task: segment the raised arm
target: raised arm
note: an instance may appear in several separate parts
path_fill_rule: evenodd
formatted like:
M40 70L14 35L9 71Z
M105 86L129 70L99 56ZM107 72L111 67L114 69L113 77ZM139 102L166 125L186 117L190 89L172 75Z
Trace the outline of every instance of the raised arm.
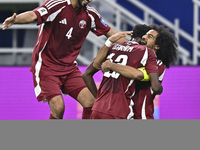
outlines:
M22 13L18 15L16 13L12 14L14 15L8 18L3 22L2 29L4 30L8 28L14 24L27 24L32 22L37 19L37 15L32 11L29 11Z
M87 68L83 74L82 77L86 85L95 98L96 98L97 94L97 88L93 78L93 75L100 70L101 70L101 65L102 63L105 59L107 55L109 48L112 44L114 42L120 39L125 37L126 36L128 35L126 34L131 34L132 32L133 31L129 31L125 32L122 33L121 31L120 33L116 32L116 34L110 37L106 42L101 48L98 53L96 58L95 59Z
M119 33L117 31L111 28L109 32L106 34L104 35L108 38L117 33ZM128 40L124 37L121 38L114 42L122 43L123 42L128 42Z
M115 34L108 38L104 45L102 46L98 52L95 60L94 61L93 65L96 69L100 70L101 68L101 64L105 61L108 51L112 44L113 43L120 40L121 39L125 38L127 35L131 35L132 33L132 31L126 31L124 32L116 32Z

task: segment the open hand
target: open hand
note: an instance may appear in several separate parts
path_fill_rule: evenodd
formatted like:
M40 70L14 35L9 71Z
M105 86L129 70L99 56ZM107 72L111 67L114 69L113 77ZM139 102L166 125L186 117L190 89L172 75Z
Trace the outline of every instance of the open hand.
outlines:
M6 19L3 23L2 29L4 30L8 28L14 24L16 17L16 13L14 13L13 16L10 17Z
M123 32L119 32L115 34L110 37L109 36L109 40L113 43L114 43L119 40L119 39L124 38L128 35L130 35L134 32L132 31L125 31Z

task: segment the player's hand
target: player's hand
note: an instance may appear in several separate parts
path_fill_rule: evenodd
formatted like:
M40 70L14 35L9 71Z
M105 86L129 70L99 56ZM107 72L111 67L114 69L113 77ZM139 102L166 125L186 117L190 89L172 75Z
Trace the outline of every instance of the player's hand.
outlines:
M144 39L140 39L140 41L138 43L141 45L146 45L147 43Z
M109 36L109 40L113 43L114 43L119 40L119 39L124 38L128 35L130 35L134 32L132 31L125 31L123 32L119 32L115 34L110 37Z
M106 61L102 63L101 68L102 72L104 73L108 71L110 71L109 65L110 67L111 61L110 60L106 60Z
M13 16L12 16L8 18L3 22L2 29L4 30L8 28L14 24L16 17L16 13L14 13Z

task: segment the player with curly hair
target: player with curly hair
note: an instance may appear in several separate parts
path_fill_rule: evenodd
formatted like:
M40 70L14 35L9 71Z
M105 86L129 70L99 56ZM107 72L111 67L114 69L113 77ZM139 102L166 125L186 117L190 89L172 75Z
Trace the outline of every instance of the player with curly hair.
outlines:
M166 68L170 68L170 66L177 58L177 54L178 48L177 41L176 37L172 34L168 28L166 28L162 25L160 25L154 24L150 26L151 30L144 35L143 38L146 42L147 44L146 46L151 48L155 51L157 58L157 65L159 72L159 79L160 83L162 83ZM154 119L154 115L153 117L154 111L154 99L156 94L152 91L152 86L150 82L146 82L136 81L135 84L135 94L133 97L134 104L133 108L134 114L133 118L136 119ZM151 41L155 41L153 43L149 42Z
M162 87L158 80L158 71L156 65L156 58L155 54L153 50L138 44L140 43L144 43L141 38L150 28L146 25L138 25L134 27L133 32L132 39L128 42L111 44L116 41L130 32L124 32L116 34L112 36L107 40L105 44L99 51L93 63L86 70L83 75L84 80L86 84L91 91L96 97L96 88L94 88L94 82L92 79L93 74L100 69L104 72L104 76L99 88L96 100L92 109L91 119L124 119L131 118L133 113L132 108L133 102L131 98L135 90L134 80L144 80L144 73L134 68L145 67L151 78L151 82L153 82L153 90L159 95L162 91ZM107 60L102 64L106 56Z
M152 24L154 25L150 25L150 30L141 38L146 42L146 46L152 49L153 49L156 54L157 58L157 66L159 73L159 79L160 83L162 83L165 72L165 68L170 68L170 66L177 58L177 54L178 48L177 41L176 37L172 34L168 28L166 28L162 25ZM133 111L132 116L130 115L128 119L134 118L135 119L154 119L154 103L153 101L157 93L154 92L153 88L152 88L154 83L152 82L144 82L137 80L135 80L135 92L131 99L133 100ZM120 66L117 64L112 63L108 61L107 60L103 66L108 70L110 69L115 71L120 72L120 74L126 77L129 77L125 74L127 74L126 70L118 70L123 67L125 66ZM116 67L117 68L112 68L108 66L115 65Z

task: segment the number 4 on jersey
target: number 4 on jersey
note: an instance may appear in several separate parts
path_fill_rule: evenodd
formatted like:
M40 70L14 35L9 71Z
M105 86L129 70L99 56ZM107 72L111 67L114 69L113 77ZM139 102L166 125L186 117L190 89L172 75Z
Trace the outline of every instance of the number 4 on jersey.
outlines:
M68 32L67 32L66 36L69 40L72 36L73 27L72 26Z

